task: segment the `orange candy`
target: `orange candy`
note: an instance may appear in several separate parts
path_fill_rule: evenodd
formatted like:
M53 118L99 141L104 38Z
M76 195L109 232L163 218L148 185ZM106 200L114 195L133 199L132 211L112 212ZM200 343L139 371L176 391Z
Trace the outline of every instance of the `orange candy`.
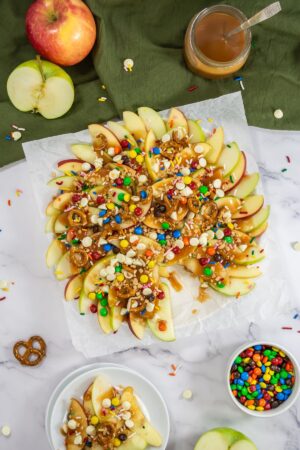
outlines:
M147 257L151 257L153 254L152 250L151 249L147 249L145 252L145 254Z
M258 403L260 407L261 405L263 408L266 404L266 399L265 401L262 397L262 399L260 399Z
M260 373L262 373L260 368L258 367L256 367L253 372L254 372L254 374L258 376L262 374Z
M180 203L184 205L185 204L187 203L187 198L185 197L181 197L180 199Z
M166 331L167 329L167 325L166 321L162 320L159 320L158 327L160 331Z
M115 155L120 154L122 150L120 150L122 149L118 147L114 147Z
M189 245L189 238L185 236L183 238L183 242L185 246Z
M256 353L255 352L253 356L252 357L252 358L255 362L260 361L261 357L260 354Z
M207 254L211 256L213 256L216 252L214 248L215 247L208 247L206 251Z

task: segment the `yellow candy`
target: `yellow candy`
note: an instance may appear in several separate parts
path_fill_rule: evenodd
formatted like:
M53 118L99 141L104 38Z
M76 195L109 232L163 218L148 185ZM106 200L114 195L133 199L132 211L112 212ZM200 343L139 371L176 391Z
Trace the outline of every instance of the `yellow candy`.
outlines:
M118 274L116 278L117 278L117 281L122 282L124 279L125 278L123 274Z
M114 397L111 401L112 405L115 406L115 407L120 405L120 400L116 397Z
M279 351L279 355L282 357L285 357L286 355L283 351Z
M263 378L266 382L270 381L271 377L269 374L265 374L263 377Z
M262 367L262 362L261 361L257 361L256 364L258 367Z
M144 156L143 155L139 155L136 157L136 161L140 164L142 164L144 160Z
M99 420L97 416L92 416L91 419L91 424L93 425L97 425L99 422Z
M250 357L248 357L244 359L244 361L246 364L249 363L250 359Z
M189 184L192 182L192 178L189 176L184 176L183 179L184 184L188 185Z
M130 194L126 193L124 196L124 200L125 202L129 202L130 198L131 198Z
M282 390L280 386L276 386L275 389L276 392L282 392Z
M267 386L267 384L263 382L260 383L261 388L264 388L264 390Z
M148 266L150 269L154 268L155 266L155 261L149 261Z
M88 294L88 298L91 300L95 300L96 298L96 294L93 292L91 292Z
M248 405L247 408L251 410L255 410L255 406L253 405Z
M121 240L120 245L122 248L127 248L129 244L129 243L126 239L122 239L124 240Z
M111 203L107 203L106 207L108 208L106 209L112 210L116 207L115 206L114 204L110 202Z
M116 437L113 441L114 448L115 447L119 447L121 445L121 441L117 438Z
M133 159L136 158L137 154L135 150L130 150L128 153L129 157Z
M255 410L260 411L264 411L264 408L261 406L259 406L255 408L257 409Z
M267 367L271 365L271 362L269 361L265 363L266 368Z
M272 370L270 370L269 373L271 376L274 375L275 372Z
M267 391L270 396L273 397L274 397L274 393L271 391Z
M145 275L141 275L140 279L141 283L148 283L146 282L150 279L149 278L148 276L144 274Z
M132 204L129 206L129 208L130 212L134 212L136 208L136 205Z

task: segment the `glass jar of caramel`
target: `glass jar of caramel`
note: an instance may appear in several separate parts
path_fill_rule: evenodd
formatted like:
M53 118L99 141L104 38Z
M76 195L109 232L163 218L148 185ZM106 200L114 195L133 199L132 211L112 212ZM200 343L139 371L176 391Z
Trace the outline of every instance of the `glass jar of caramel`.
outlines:
M222 78L238 71L245 63L248 57L251 46L251 33L250 29L238 33L229 37L226 35L231 31L247 20L246 16L239 10L229 5L216 5L205 9L193 17L186 32L185 38L184 51L186 63L190 70L207 78Z

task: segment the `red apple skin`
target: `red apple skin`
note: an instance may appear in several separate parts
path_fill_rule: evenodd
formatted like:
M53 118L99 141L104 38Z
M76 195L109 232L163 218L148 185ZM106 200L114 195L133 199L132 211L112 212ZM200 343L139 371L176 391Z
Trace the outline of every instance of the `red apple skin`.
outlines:
M57 163L57 167L59 167L66 163L76 162L77 163L81 163L85 162L79 159L67 159L65 160L61 160L61 161Z
M96 26L94 18L88 7L80 0L36 0L29 8L26 14L26 30L28 39L37 52L43 57L57 64L65 66L70 66L78 63L84 59L90 52L96 40Z

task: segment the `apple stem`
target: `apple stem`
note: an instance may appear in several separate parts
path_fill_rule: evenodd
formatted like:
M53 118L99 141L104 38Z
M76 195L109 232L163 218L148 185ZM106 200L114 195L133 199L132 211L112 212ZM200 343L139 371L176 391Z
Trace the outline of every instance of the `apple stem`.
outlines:
M46 80L45 75L43 71L41 59L40 55L36 55L36 58L40 72L44 83L45 83Z

